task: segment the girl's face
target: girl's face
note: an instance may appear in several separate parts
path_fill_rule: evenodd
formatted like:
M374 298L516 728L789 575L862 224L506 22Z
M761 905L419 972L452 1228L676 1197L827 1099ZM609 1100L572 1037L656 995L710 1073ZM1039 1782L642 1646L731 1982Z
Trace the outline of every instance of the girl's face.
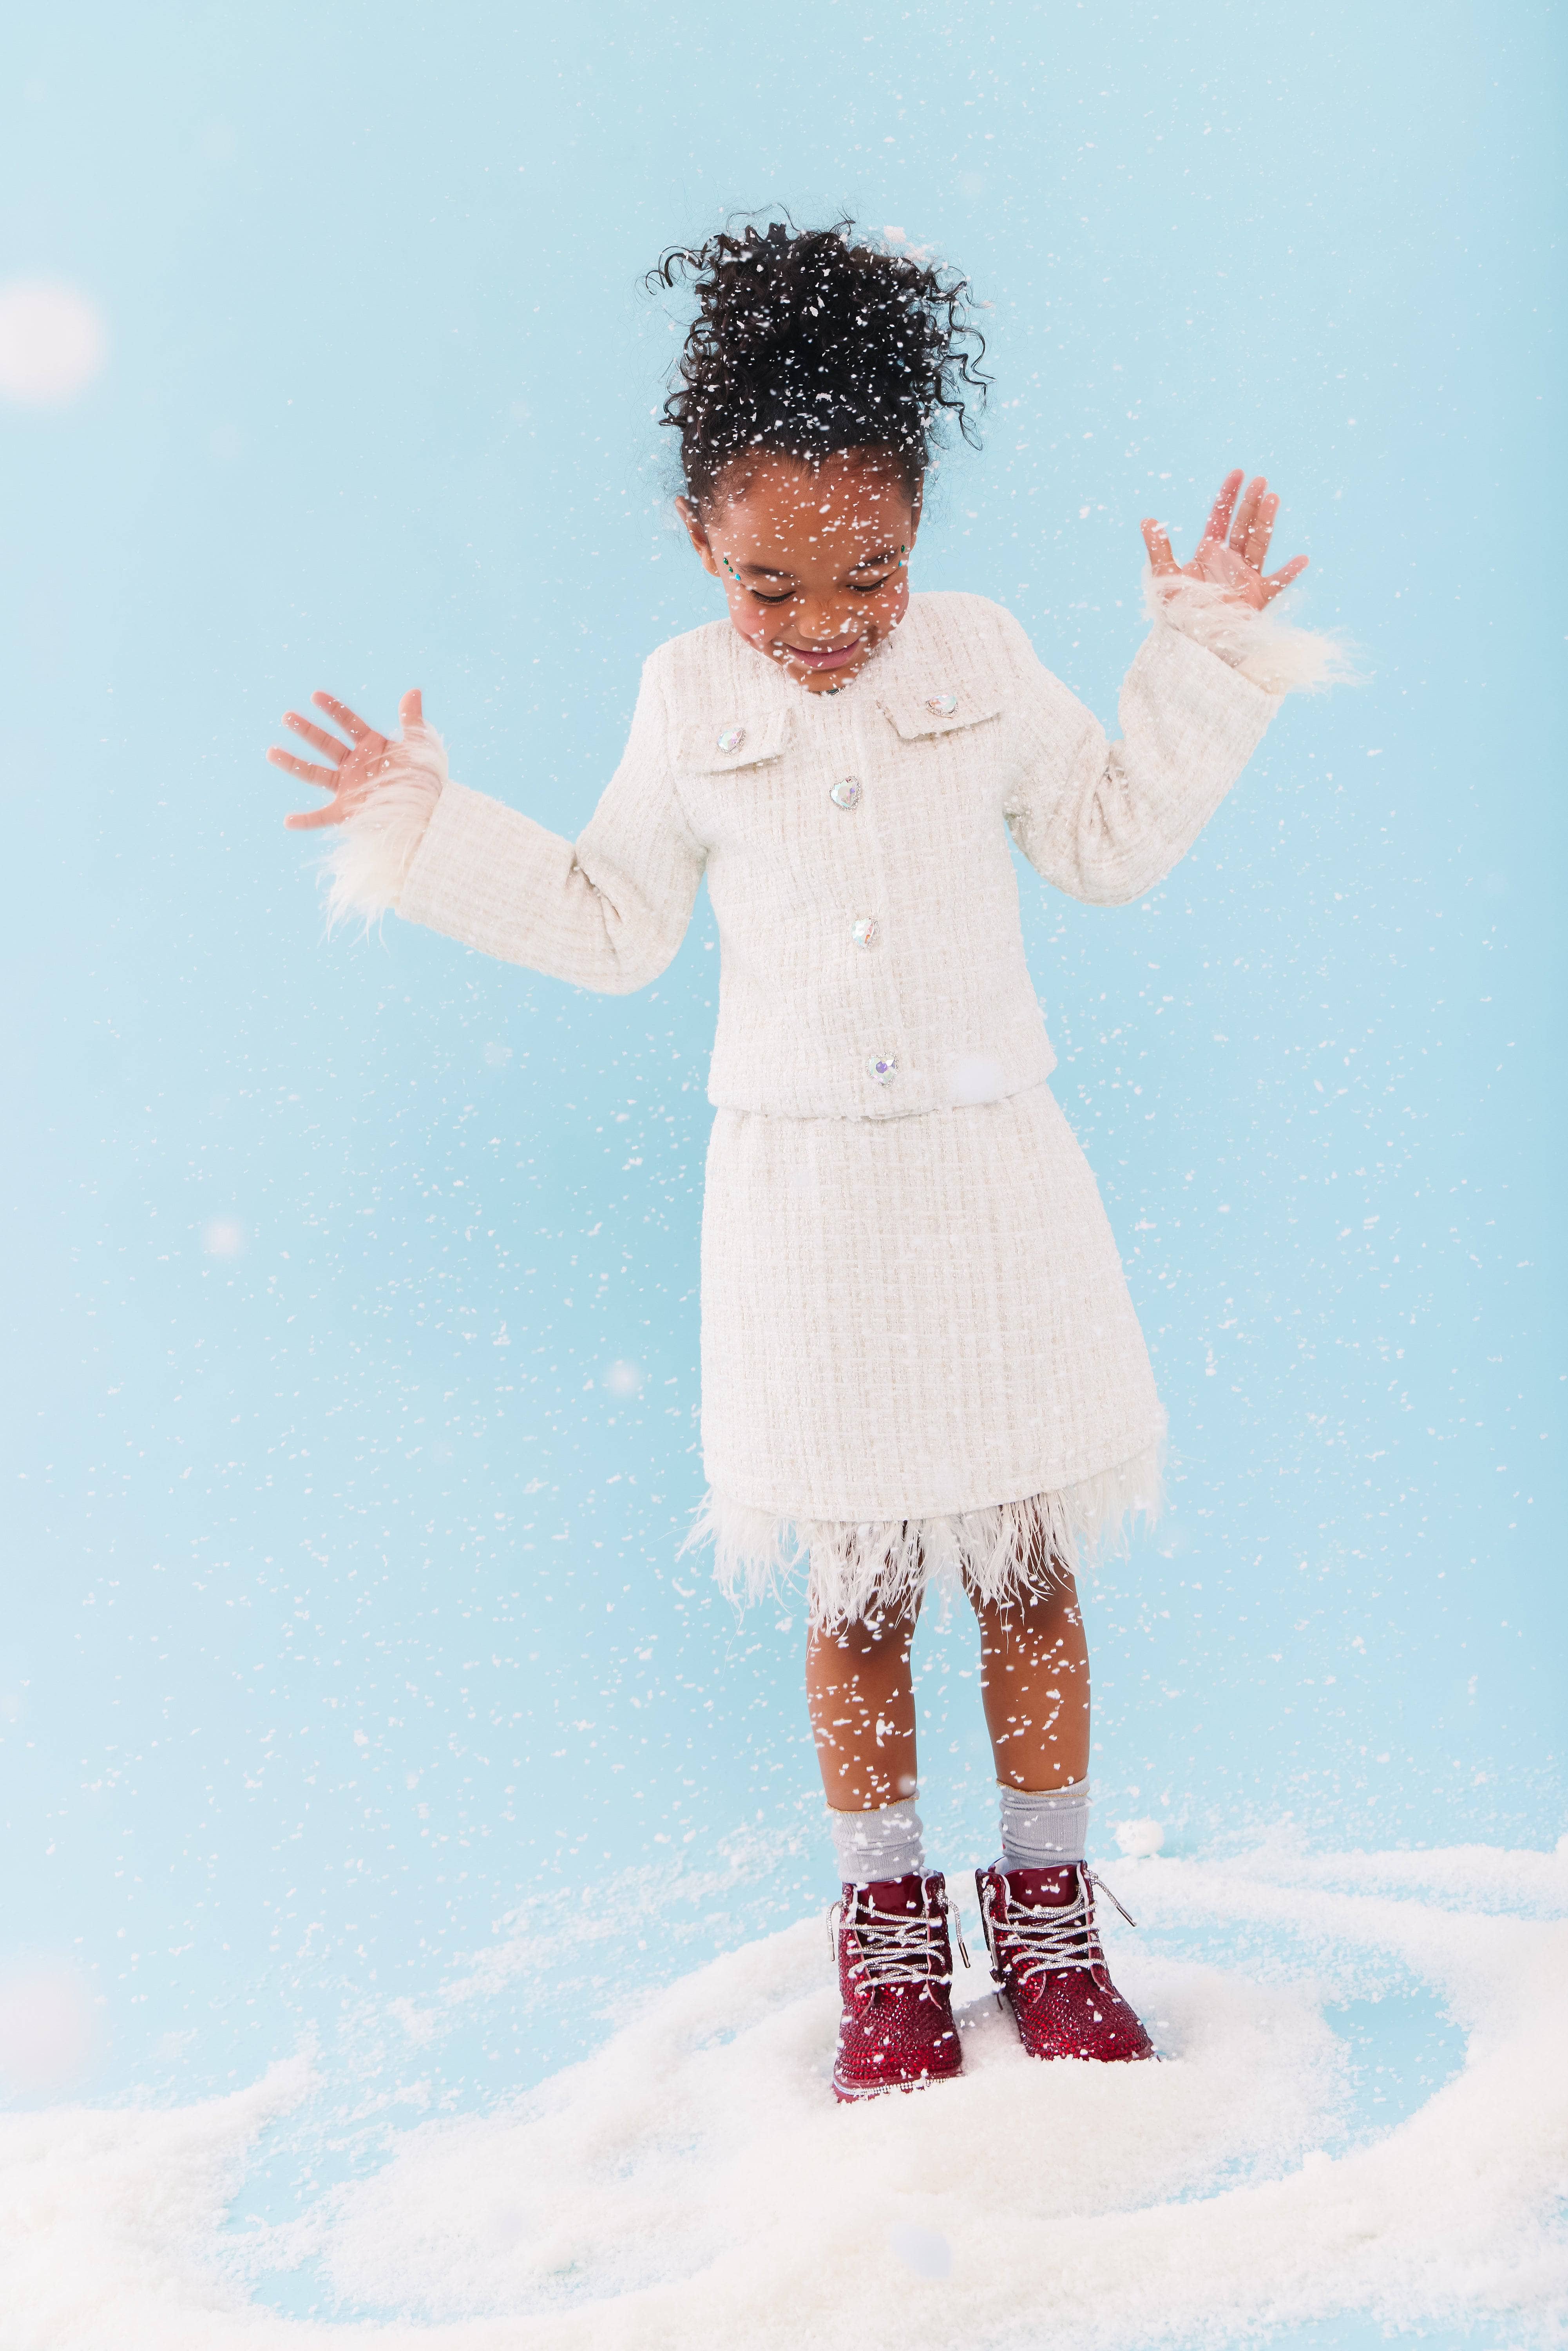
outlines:
M736 461L718 477L712 506L701 512L685 497L677 507L704 567L723 582L734 628L810 692L833 691L859 671L904 615L909 597L909 565L919 517L919 496L912 499L895 464L874 450L840 452L813 465L774 454Z

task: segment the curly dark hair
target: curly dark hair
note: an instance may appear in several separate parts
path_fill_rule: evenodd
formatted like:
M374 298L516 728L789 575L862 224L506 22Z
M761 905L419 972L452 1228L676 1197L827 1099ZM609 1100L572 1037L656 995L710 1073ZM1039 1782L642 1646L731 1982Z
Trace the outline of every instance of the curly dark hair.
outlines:
M839 451L873 448L891 455L915 495L947 414L956 415L965 439L978 444L973 413L982 407L990 379L978 371L985 340L971 321L972 296L963 277L854 240L853 222L842 218L828 229L797 232L783 223L716 235L697 249L671 247L645 280L651 291L691 280L698 305L660 422L678 431L685 483L696 504L711 504L716 479L727 464L747 451L775 452L811 462Z

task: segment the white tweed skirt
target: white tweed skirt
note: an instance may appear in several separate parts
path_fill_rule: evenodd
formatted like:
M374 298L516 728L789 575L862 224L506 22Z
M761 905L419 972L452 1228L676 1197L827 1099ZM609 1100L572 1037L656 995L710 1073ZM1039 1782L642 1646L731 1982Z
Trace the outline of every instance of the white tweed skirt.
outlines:
M1166 1419L1113 1236L1091 1169L1050 1087L1042 1083L999 1101L885 1120L794 1119L720 1108L708 1142L702 1238L702 1441L707 1490L681 1550L712 1540L720 1584L736 1598L759 1599L805 1562L811 1619L827 1625L906 1606L935 1578L960 1579L982 1598L1006 1599L1122 1541L1132 1513L1158 1514Z

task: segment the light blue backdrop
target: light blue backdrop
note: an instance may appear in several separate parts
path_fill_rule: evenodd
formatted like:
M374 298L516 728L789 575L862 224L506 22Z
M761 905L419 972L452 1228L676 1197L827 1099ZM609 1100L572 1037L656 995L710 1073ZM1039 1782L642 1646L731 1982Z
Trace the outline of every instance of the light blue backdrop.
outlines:
M1561 362L1554 339L1559 18L1544 6L803 6L425 10L61 7L7 36L3 274L64 277L102 309L109 361L75 402L0 414L10 1192L3 1958L78 1966L99 2001L97 2038L72 2091L223 2086L392 1991L420 1996L522 1902L570 1906L597 1872L680 1859L683 1892L640 1951L541 1968L430 2062L459 2105L535 2074L601 2033L614 1975L664 1976L827 1895L793 1608L736 1621L672 1555L697 1492L697 1228L716 957L706 895L677 962L652 991L600 1000L390 925L380 942L325 944L307 848L280 820L299 799L261 760L283 707L324 684L384 720L416 682L464 778L575 833L612 769L646 651L716 608L668 520L671 450L653 422L674 331L638 282L663 246L758 204L901 228L973 275L998 378L984 453L942 465L916 581L996 595L1104 717L1140 631L1140 515L1168 516L1184 554L1228 465L1265 469L1286 498L1277 554L1312 553L1303 619L1352 635L1367 682L1286 709L1249 774L1167 885L1123 913L1063 903L1022 868L1030 956L1063 1063L1055 1081L1106 1194L1173 1419L1173 1514L1092 1596L1102 1818L1158 1817L1175 1850L1286 1822L1322 1844L1552 1841L1563 1823L1560 1153ZM989 1801L966 1629L924 1637L927 1808L950 1867L986 1844Z

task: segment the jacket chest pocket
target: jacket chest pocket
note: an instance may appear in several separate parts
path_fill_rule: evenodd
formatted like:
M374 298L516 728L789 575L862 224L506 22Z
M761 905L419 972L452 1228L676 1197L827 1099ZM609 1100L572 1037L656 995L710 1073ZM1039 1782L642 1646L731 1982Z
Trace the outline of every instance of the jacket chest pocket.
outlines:
M676 740L676 755L684 794L695 826L709 847L709 888L720 885L713 860L722 858L724 873L731 887L739 886L743 870L755 867L787 887L799 823L799 779L791 752L797 747L797 716L788 708L728 719L722 710L685 724Z
M996 696L913 689L885 692L877 701L889 730L883 740L900 810L916 833L920 853L925 859L965 859L989 851L991 835L1000 824L1001 780L1008 735L1001 703Z
M792 731L793 714L785 707L758 717L716 712L688 723L680 731L676 746L677 765L683 775L710 778L747 775L780 758L787 750Z
M954 747L967 756L971 751L992 754L1000 736L1001 704L994 695L910 689L887 693L878 697L878 706L901 740L905 744L953 742Z

